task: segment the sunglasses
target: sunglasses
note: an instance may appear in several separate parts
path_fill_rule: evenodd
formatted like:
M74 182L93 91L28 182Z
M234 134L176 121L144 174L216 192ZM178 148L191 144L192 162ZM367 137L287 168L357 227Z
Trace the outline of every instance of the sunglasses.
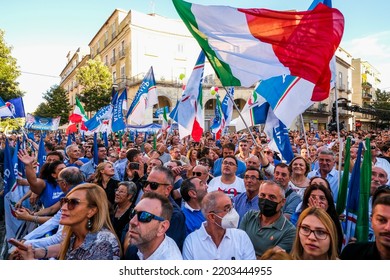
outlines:
M192 172L193 176L197 176L198 177L202 176L202 172L193 172L193 174Z
M68 206L68 210L72 210L78 205L82 202L81 201L77 199L72 198L70 199L65 197L60 199L60 203L61 207L65 204L69 205Z
M163 183L153 182L145 181L143 187L141 188L146 188L149 184L150 189L153 190L157 190L160 185L165 185L167 186L171 184Z
M142 223L148 223L152 221L152 220L165 221L165 219L161 217L157 216L146 211L138 211L134 209L133 210L130 215L130 221L133 217L137 216L138 221Z

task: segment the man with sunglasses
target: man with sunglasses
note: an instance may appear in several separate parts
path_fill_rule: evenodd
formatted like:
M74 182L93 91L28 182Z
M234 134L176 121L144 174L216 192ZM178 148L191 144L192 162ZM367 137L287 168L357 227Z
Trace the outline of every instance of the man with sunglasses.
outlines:
M208 167L207 167L203 165L199 164L195 166L192 171L192 176L197 177L205 184L207 185L212 179L208 171L209 170Z
M215 191L206 195L203 199L201 206L201 210L206 220L199 229L189 234L185 241L183 249L183 259L188 260L255 260L255 254L253 246L247 234L243 231L237 229L238 222L239 218L238 214L234 208L231 200L227 195L221 192Z
M164 196L154 192L145 193L145 194L141 200L134 209L131 216L129 232L130 244L137 247L138 250L137 255L140 260L181 260L182 258L180 251L173 239L169 237L166 233L170 225L173 208L169 200Z
M151 193L157 193L169 199L173 207L173 211L171 221L169 228L166 233L170 237L174 240L180 249L182 248L186 234L185 216L179 206L175 202L171 196L171 192L173 188L174 180L173 174L169 168L162 166L155 166L152 170L148 176L147 181L144 182L143 189L144 194ZM129 245L125 242L123 247L126 254L126 259L138 259L134 254L134 247Z

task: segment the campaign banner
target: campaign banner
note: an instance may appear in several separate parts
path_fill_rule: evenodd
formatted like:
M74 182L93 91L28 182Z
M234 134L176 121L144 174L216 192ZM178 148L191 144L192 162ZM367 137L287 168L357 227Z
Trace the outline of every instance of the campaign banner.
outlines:
M40 130L57 130L60 122L61 117L53 118L47 118L33 115L28 113L26 118L26 122L25 126L27 129Z

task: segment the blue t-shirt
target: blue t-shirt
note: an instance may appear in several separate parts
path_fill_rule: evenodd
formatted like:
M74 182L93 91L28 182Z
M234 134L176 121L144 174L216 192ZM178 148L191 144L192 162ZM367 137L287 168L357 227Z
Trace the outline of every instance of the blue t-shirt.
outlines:
M46 186L41 193L39 197L39 199L45 208L49 207L53 205L60 200L60 198L64 196L64 194L58 184L53 184L49 182L45 180L44 179Z

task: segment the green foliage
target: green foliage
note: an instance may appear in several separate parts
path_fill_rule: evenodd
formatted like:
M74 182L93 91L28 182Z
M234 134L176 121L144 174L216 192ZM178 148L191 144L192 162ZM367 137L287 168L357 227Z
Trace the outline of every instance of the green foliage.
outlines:
M17 62L15 58L11 54L11 47L7 46L4 40L4 31L0 29L0 97L5 101L9 100L14 98L23 96L23 92L21 92L19 88L19 83L15 80L20 76L20 72L17 66Z
M371 106L381 113L380 116L376 116L376 123L379 128L386 128L389 126L390 116L390 92L383 91L377 90L376 93L376 100L371 103Z
M64 89L57 85L51 87L51 89L44 93L43 98L45 101L38 106L34 114L38 116L54 118L55 117L61 116L60 125L67 123L68 121L69 114L72 108L69 102L68 98L67 93Z
M0 123L0 131L2 132L6 132L19 131L19 129L23 127L25 123L25 119L23 118L9 118L5 119L2 119Z
M87 62L87 64L79 69L76 75L76 78L79 84L83 86L83 90L79 97L80 101L84 104L85 111L90 112L96 111L110 103L111 98L112 76L107 66L98 59L94 60L92 59Z

